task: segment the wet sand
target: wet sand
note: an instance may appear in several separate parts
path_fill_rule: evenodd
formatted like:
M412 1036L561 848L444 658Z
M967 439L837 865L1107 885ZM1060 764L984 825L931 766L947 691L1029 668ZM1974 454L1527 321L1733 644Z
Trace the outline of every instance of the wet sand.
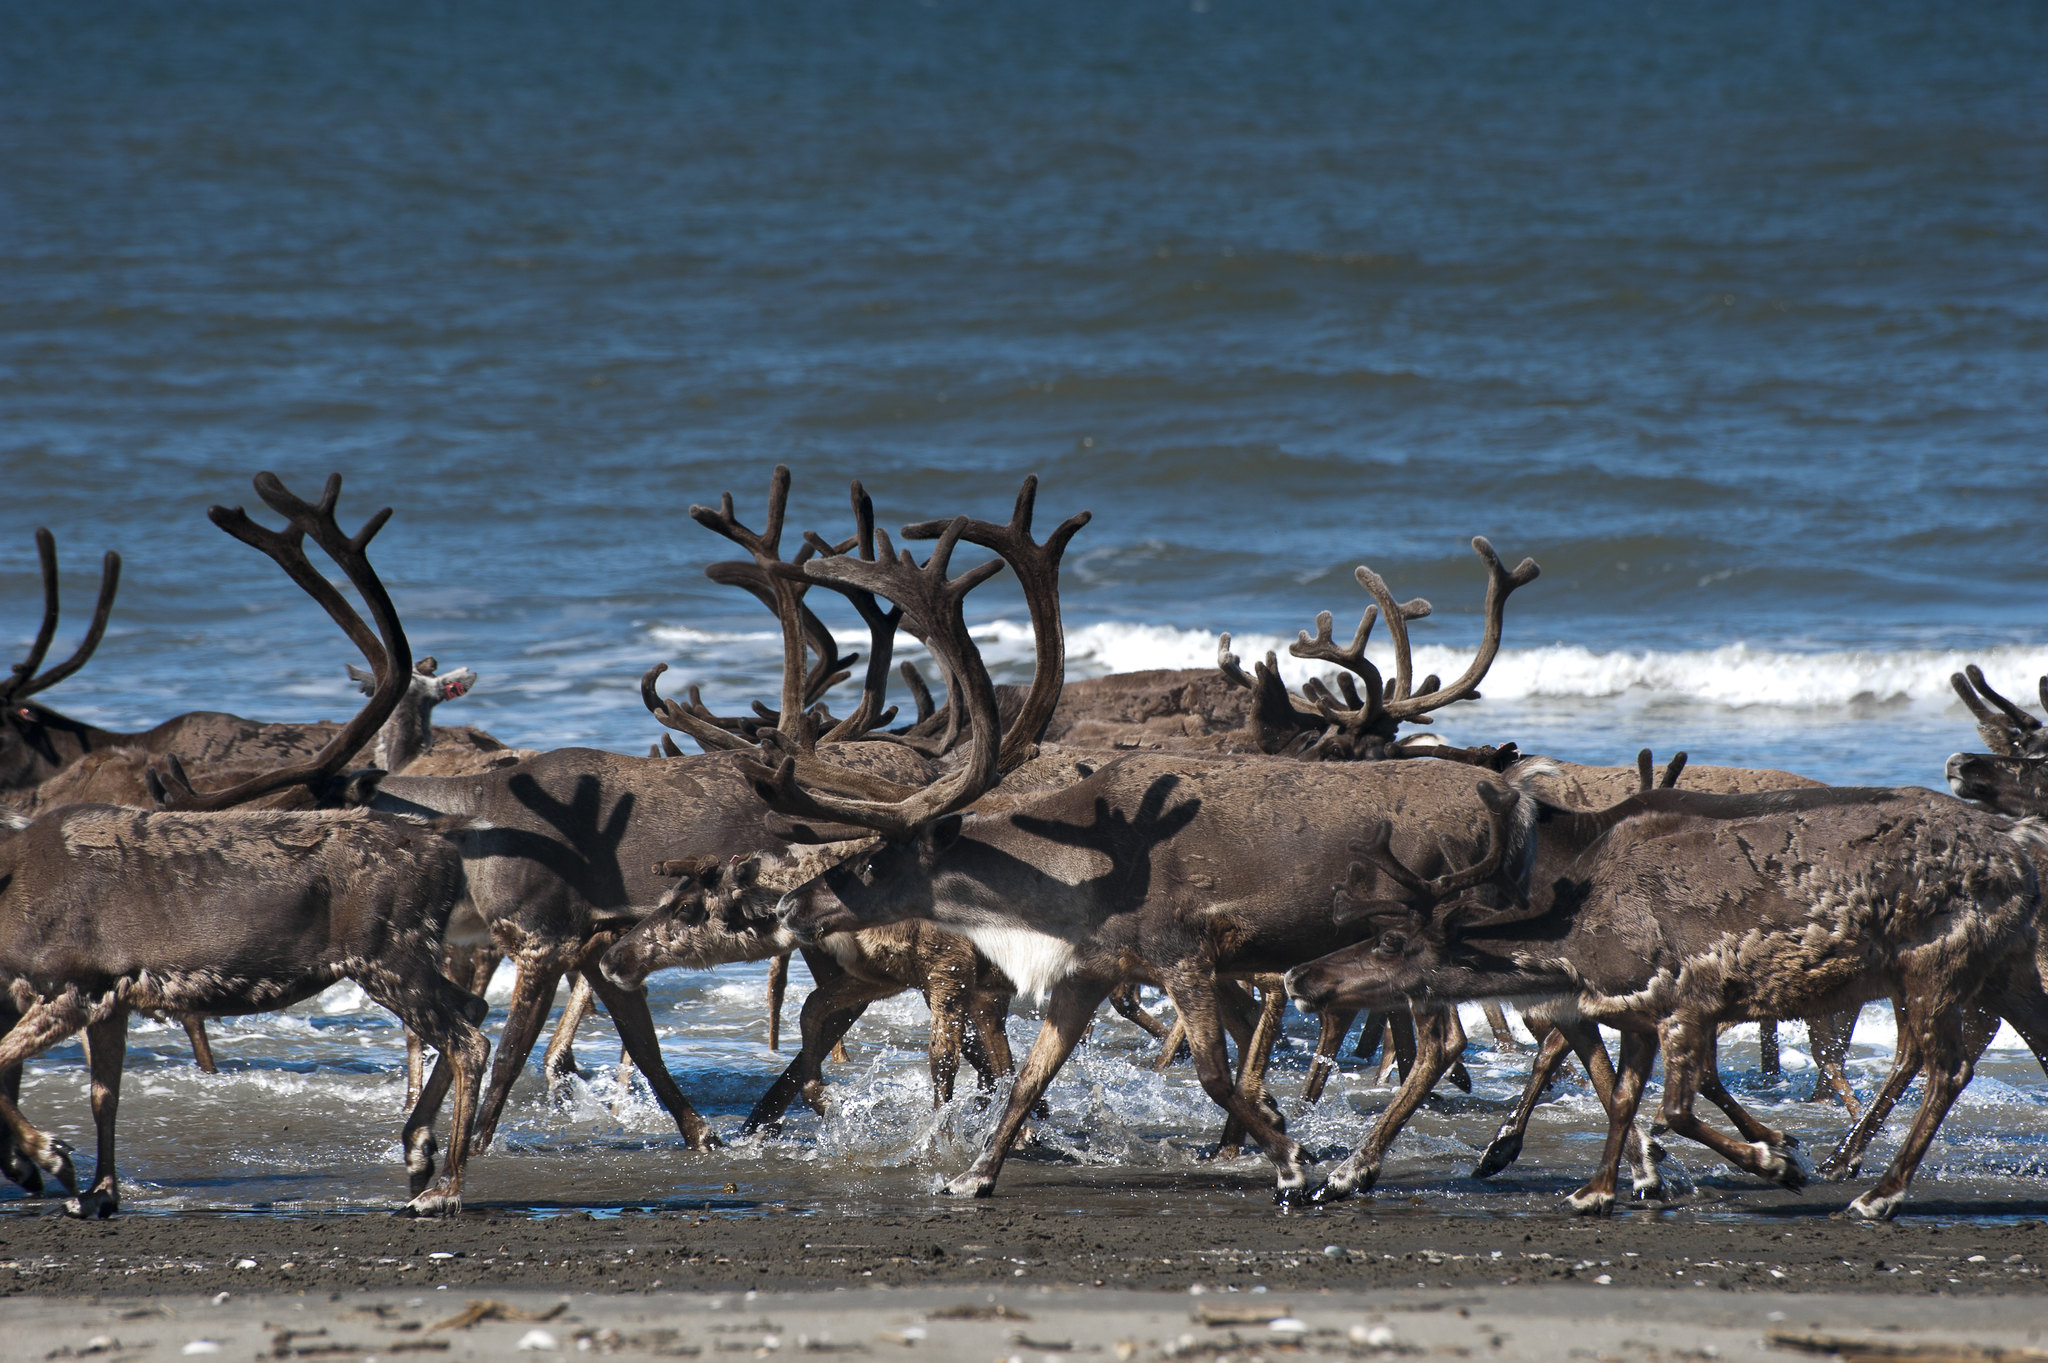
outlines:
M0 1294L51 1297L152 1293L610 1291L1029 1285L1185 1290L1197 1282L1217 1292L1434 1290L1563 1283L1645 1288L1933 1295L2043 1294L2048 1258L2048 1202L1926 1185L1897 1222L1871 1226L1838 1214L1849 1193L1837 1185L1791 1194L1735 1180L1704 1179L1694 1200L1673 1210L1633 1209L1601 1221L1563 1215L1547 1183L1504 1205L1482 1189L1454 1199L1393 1183L1369 1199L1308 1211L1275 1208L1266 1178L1248 1163L1218 1174L1116 1171L1014 1160L995 1198L963 1203L930 1195L911 1178L891 1186L864 1180L861 1200L790 1200L738 1169L733 1183L701 1198L561 1211L475 1202L449 1222L418 1222L383 1213L131 1212L109 1222L81 1223L59 1216L54 1201L13 1201L0 1216Z

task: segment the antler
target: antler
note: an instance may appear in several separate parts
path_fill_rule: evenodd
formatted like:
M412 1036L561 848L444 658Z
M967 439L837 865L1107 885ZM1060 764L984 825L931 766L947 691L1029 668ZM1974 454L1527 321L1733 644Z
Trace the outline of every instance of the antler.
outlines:
M904 617L904 608L899 604L885 611L871 591L822 580L817 583L846 596L870 631L870 648L861 701L852 714L825 733L819 741L841 741L859 737L891 720L896 714L895 707L884 708L896 632ZM837 557L857 548L861 561L872 562L876 559L873 502L858 479L850 484L850 500L856 522L856 536L836 546L807 531L805 540L822 558Z
M804 589L802 580L777 576L775 569L784 564L779 550L791 477L787 466L778 464L773 471L765 528L754 532L737 519L732 493L722 493L720 509L691 505L690 515L701 524L746 549L765 576L783 632L784 664L777 728L793 738L799 736L806 708L803 623L799 613ZM814 551L808 546L799 551L796 562L807 560Z
M1031 758L1059 701L1064 681L1064 639L1059 598L1059 565L1069 542L1092 518L1092 511L1083 510L1065 520L1039 544L1030 537L1039 478L1034 474L1024 478L1008 525L968 519L960 538L996 553L1012 568L1024 592L1036 647L1032 686L1002 743L1001 767L1006 773ZM959 522L934 521L904 526L901 534L908 540L935 539Z
M253 521L242 508L209 507L208 517L225 532L271 557L301 589L314 598L363 652L377 678L376 690L365 705L315 757L219 791L199 792L192 788L175 757L168 759L168 777L149 771L145 780L158 804L169 809L207 811L224 809L290 786L311 784L337 773L382 726L410 687L413 669L409 647L395 607L368 559L366 548L393 513L388 507L376 512L353 537L342 531L334 518L342 483L340 474L329 475L319 504L309 504L291 493L274 473L262 472L253 481L259 496L289 522L285 531L274 531ZM308 535L339 566L358 591L376 623L374 631L308 559L303 542Z
M102 640L119 583L121 560L118 552L108 551L103 560L102 579L93 619L81 644L69 659L41 674L36 674L53 640L59 617L59 580L54 535L46 528L38 528L35 533L44 591L44 615L27 658L13 667L10 680L0 683L0 705L11 704L57 684L83 667Z
M956 680L951 703L965 710L971 739L959 765L936 782L896 800L851 798L800 780L796 757L785 757L773 767L757 761L742 761L758 792L778 813L860 826L897 840L911 837L923 824L969 805L997 783L1001 775L995 692L963 618L965 595L1003 568L999 560L981 564L955 579L946 577L951 555L969 526L962 516L948 525L926 563L920 567L907 550L899 556L885 533L878 533L879 553L874 561L844 555L784 566L776 571L814 583L856 588L889 598L926 626L930 648Z
M1654 760L1650 748L1644 748L1637 754L1638 794L1648 793L1653 788L1674 788L1688 760L1688 754L1683 751L1676 753L1667 765L1660 781L1654 780Z
M1977 665L1970 664L1964 672L1951 675L1952 687L1976 719L1979 732L1993 752L2003 756L2036 756L2048 745L2048 734L2043 734L2043 722L1992 688ZM2048 708L2048 675L2038 683L2043 705Z
M1431 878L1422 877L1399 859L1391 850L1391 824L1381 820L1368 839L1351 842L1351 853L1369 861L1431 906L1492 879L1503 865L1510 836L1508 818L1520 800L1518 791L1480 782L1476 787L1489 816L1489 846L1486 855L1474 864Z
M1506 599L1513 591L1537 579L1541 567L1531 558L1526 557L1511 571L1505 570L1488 539L1475 535L1471 545L1488 570L1484 634L1479 649L1464 675L1445 688L1431 685L1435 678L1426 678L1421 693L1388 701L1387 714L1397 721L1419 722L1422 714L1477 694L1476 689L1497 655L1500 646Z

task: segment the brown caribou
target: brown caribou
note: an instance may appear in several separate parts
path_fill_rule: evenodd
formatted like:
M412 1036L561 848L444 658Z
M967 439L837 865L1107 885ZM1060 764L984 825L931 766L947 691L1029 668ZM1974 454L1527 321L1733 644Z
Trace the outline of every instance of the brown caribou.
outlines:
M175 754L193 779L230 785L322 751L344 726L332 722L266 723L212 711L187 712L140 733L105 730L62 714L33 699L84 668L102 642L121 579L120 554L106 553L96 607L84 638L66 661L41 671L59 624L60 598L55 539L46 528L35 535L43 582L43 618L27 656L0 683L0 803L32 814L82 800L151 806L143 774L151 763ZM421 736L430 734L450 756L459 751L505 756L505 745L479 730L463 726L433 730L426 713L440 697L429 699L423 691L402 698L390 722ZM283 797L306 803L303 787L285 786ZM458 676L473 684L474 676L465 669Z
M1022 990L1049 1000L1044 1024L983 1155L950 1190L984 1196L1034 1105L1111 990L1130 980L1162 987L1182 1014L1201 1084L1276 1161L1283 1197L1308 1191L1311 1166L1264 1107L1239 1091L1227 1069L1216 1005L1216 980L1279 971L1328 949L1328 887L1341 877L1354 816L1399 812L1404 843L1413 838L1425 858L1470 851L1484 835L1487 810L1470 796L1470 770L1445 763L1305 764L1262 757L1220 761L1160 754L1116 757L1074 784L970 821L961 814L995 782L996 697L977 655L961 649L948 661L972 738L951 774L897 800L852 800L836 794L789 762L751 764L764 797L786 816L863 826L882 840L783 896L784 918L799 940L914 918L930 920L973 941ZM925 620L957 615L961 582L947 579L951 531L927 561L829 559L790 569L814 581L848 580L897 601ZM1482 549L1490 573L1483 653L1497 646L1505 593L1536 574L1530 561L1510 573Z
M1520 870L1487 877L1496 896L1520 907L1501 912L1457 898L1464 885L1435 884L1389 849L1386 825L1362 842L1345 893L1357 917L1374 925L1370 939L1290 972L1289 991L1304 1006L1385 1006L1399 999L1548 998L1620 1031L1623 1043L1606 1153L1592 1180L1570 1199L1575 1210L1601 1214L1613 1205L1617 1158L1656 1053L1666 1058L1663 1119L1674 1133L1703 1143L1738 1168L1791 1188L1801 1186L1809 1173L1793 1141L1729 1103L1741 1140L1728 1137L1695 1117L1692 1103L1711 1075L1716 1027L1724 1021L1827 1013L1890 994L1927 1063L1928 1088L1912 1128L1879 1184L1850 1203L1853 1215L1890 1217L1973 1063L1962 1038L1961 1008L1980 1000L1995 1006L2030 1038L2048 1042L2048 1004L2033 965L2042 886L2026 843L2038 836L1921 789L1820 789L1731 796L1656 789L1594 814L1569 810L1512 790L1504 797L1534 807L1529 854Z
M0 1119L16 1152L72 1192L70 1215L105 1217L119 1209L114 1138L129 1016L135 1010L179 1016L268 1012L304 1000L346 977L440 1051L433 1078L400 1132L412 1188L407 1211L422 1216L458 1211L476 1090L488 1048L477 1026L486 1005L444 979L437 963L449 922L466 898L462 859L442 828L370 813L251 810L236 806L293 786L316 785L331 778L393 712L413 669L402 625L365 552L391 513L381 510L351 537L334 521L341 477L331 477L318 505L299 500L271 473L256 477L258 495L289 522L282 533L261 526L240 509L210 508L209 515L224 531L272 557L358 643L378 680L368 704L317 755L226 788L198 792L174 759L158 784L167 811L84 804L62 807L0 836L0 982L10 1025L0 1041ZM99 1155L93 1183L80 1194L67 1149L27 1122L15 1102L22 1063L83 1029L87 1037ZM303 541L309 537L344 571L376 622L373 630L307 559ZM447 1169L436 1184L433 1115L451 1087L456 1095Z
M642 697L660 721L718 750L650 759L582 749L560 749L472 780L376 776L360 781L350 797L386 811L470 817L486 825L461 834L472 899L519 973L476 1131L479 1148L489 1143L514 1081L530 1054L564 973L588 981L624 1040L627 1052L694 1149L718 1143L716 1136L663 1068L644 992L615 986L597 967L614 938L641 920L672 886L651 869L682 851L719 858L788 846L787 837L770 829L743 763L761 742L851 796L884 797L930 778L933 766L916 743L871 734L888 717L883 694L897 619L877 606L870 621L872 647L861 701L847 721L835 720L816 698L854 662L832 653L807 670L804 640L830 633L811 625L802 601L805 584L778 573L789 472L779 466L772 481L767 522L758 532L738 521L729 493L719 508L692 507L692 517L747 549L753 561L713 566L709 574L773 601L784 630L785 660L780 708L758 707L754 720L721 721L692 694L687 704L663 699L653 691L660 667L642 679ZM1018 734L1034 733L1058 696L1058 669L1036 681L1020 716ZM842 544L808 543L791 560L798 566L818 553L852 561L863 537ZM1020 524L1027 536L1037 480L1031 479L1018 499ZM822 982L840 973L828 954L812 959ZM868 523L867 498L855 485L856 517ZM1055 532L1061 548L1085 516ZM933 960L931 971L951 971L951 962ZM1056 573L1057 554L1039 566Z

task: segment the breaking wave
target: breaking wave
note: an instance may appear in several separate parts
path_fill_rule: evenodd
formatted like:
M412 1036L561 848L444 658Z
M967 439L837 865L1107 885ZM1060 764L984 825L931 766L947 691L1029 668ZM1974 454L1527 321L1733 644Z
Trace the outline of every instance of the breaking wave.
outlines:
M1947 679L1970 662L1981 666L1994 684L2018 701L2033 699L2034 679L2048 674L2048 646L2027 645L1958 650L1802 652L1736 644L1711 649L1670 651L1596 651L1570 643L1500 651L1482 688L1489 699L1506 701L1583 700L1628 696L1734 708L1761 707L1808 710L1901 704L1962 712ZM1067 629L1067 673L1072 679L1148 669L1214 667L1219 636L1213 632L1146 623L1098 622ZM780 664L780 635L764 631L722 633L659 624L648 631L654 641L685 652L677 670L688 678L691 656L716 659L721 674L756 670L771 679ZM999 679L1018 680L1029 673L1033 643L1028 623L999 618L972 627L984 656ZM1292 686L1330 669L1286 654L1292 635L1233 633L1232 648L1246 666L1272 652ZM1469 664L1472 654L1455 646L1416 645L1413 662L1418 673L1454 677ZM1382 641L1367 654L1391 675L1392 652ZM844 649L864 648L865 634L850 631L839 636ZM913 646L898 651L917 660L923 651Z

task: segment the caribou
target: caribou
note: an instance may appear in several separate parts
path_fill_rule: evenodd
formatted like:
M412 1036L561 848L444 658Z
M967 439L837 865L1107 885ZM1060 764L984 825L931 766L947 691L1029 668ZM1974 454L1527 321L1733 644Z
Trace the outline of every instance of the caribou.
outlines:
M948 578L949 558L965 527L955 521L923 564L885 552L874 562L832 557L789 569L810 581L844 581L896 600L932 630L931 646L955 681L971 738L952 771L897 800L849 800L803 772L793 760L748 762L761 796L784 817L868 828L880 841L783 895L780 912L799 942L907 919L928 919L973 941L1022 991L1047 1001L1046 1018L981 1159L948 1187L955 1194L988 1195L1025 1120L1107 996L1127 980L1164 988L1181 1014L1201 1085L1275 1161L1283 1198L1309 1192L1312 1164L1266 1108L1239 1090L1227 1069L1216 1003L1216 980L1275 972L1328 950L1328 889L1347 862L1351 811L1399 812L1403 837L1426 859L1471 851L1484 836L1485 808L1471 798L1466 769L1447 763L1302 763L1263 757L1224 760L1150 753L1112 757L1076 783L969 821L963 813L996 782L997 698L960 615L960 601L982 570ZM1481 541L1474 543L1489 571L1483 657L1497 647L1506 594L1537 574L1533 561L1509 572ZM1454 689L1469 691L1484 669L1476 664Z
M271 473L256 478L257 493L288 522L284 532L267 529L238 508L210 508L216 526L274 559L361 647L377 681L366 705L317 754L222 789L197 790L175 760L155 781L161 812L83 803L56 809L0 837L0 981L11 1023L0 1043L0 1119L20 1160L72 1193L65 1210L75 1217L107 1217L119 1210L115 1134L129 1014L226 1015L274 1011L350 978L440 1051L435 1072L401 1130L414 1216L458 1211L476 1093L488 1047L477 1027L486 1004L445 980L437 964L450 924L466 901L464 866L447 827L358 811L284 811L241 808L254 798L329 781L389 716L407 689L413 666L401 622L366 553L391 513L386 508L349 536L334 519L342 479L333 475L317 505L296 497ZM81 1030L86 1032L98 1148L94 1180L80 1193L68 1149L29 1123L15 1102L22 1063ZM373 630L307 559L307 537L342 569L376 621ZM436 1183L433 1116L451 1088L455 1099L446 1169Z
M1796 1189L1810 1173L1795 1141L1728 1103L1742 1140L1726 1136L1693 1115L1694 1097L1710 1083L1716 1026L1722 1022L1829 1012L1891 994L1926 1064L1928 1086L1915 1122L1880 1182L1849 1204L1854 1216L1889 1218L1973 1064L1962 1037L1961 1007L1980 1000L1993 1005L2035 1042L2048 1041L2048 1004L2033 963L2042 887L2028 845L2040 837L1921 789L1821 789L1732 796L1654 789L1594 814L1560 808L1522 790L1481 788L1491 808L1518 808L1531 836L1521 858L1474 860L1485 876L1431 877L1392 849L1386 823L1358 843L1336 913L1369 927L1363 941L1289 972L1289 993L1304 1007L1379 1006L1410 999L1545 998L1622 1032L1621 1056L1603 1164L1569 1202L1580 1213L1602 1214L1613 1206L1617 1161L1655 1054L1665 1054L1664 1121L1673 1133L1702 1143L1739 1169ZM1465 896L1485 884L1505 910Z

